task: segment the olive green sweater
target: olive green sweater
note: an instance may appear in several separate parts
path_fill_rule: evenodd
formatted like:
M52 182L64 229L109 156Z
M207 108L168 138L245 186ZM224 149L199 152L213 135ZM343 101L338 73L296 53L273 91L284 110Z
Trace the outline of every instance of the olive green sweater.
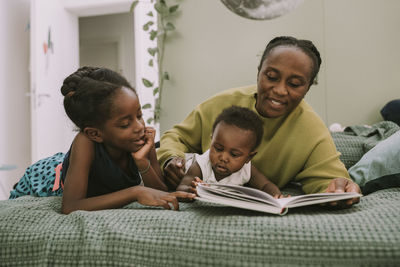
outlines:
M268 118L260 117L264 123L264 133L262 141L252 162L264 175L281 188L291 181L300 182L305 193L313 193L325 191L331 179L339 177L350 178L344 165L339 159L339 155L328 129L320 118L303 99L298 106L290 114L276 118ZM249 87L236 88L224 91L214 96L197 106L183 121L164 133L161 139L161 145L157 152L161 167L170 158L174 156L184 157L184 153L191 152L202 154L210 147L212 130L212 126L217 116L226 108L232 105L236 105L249 108L258 114L255 108L256 98L255 99L256 86L247 86Z

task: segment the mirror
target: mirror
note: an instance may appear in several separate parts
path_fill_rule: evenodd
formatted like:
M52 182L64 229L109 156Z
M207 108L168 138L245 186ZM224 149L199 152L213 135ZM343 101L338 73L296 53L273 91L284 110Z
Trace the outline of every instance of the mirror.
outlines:
M299 6L304 0L220 0L224 5L233 12L238 15L249 19L258 20L266 20L275 18L283 15L293 10Z

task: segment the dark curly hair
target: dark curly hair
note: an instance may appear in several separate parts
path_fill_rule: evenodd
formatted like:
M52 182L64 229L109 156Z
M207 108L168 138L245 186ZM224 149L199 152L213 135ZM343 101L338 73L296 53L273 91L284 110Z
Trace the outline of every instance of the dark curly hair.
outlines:
M123 87L129 88L136 93L135 89L133 88L125 78L116 72L106 68L90 67L85 66L80 68L65 79L61 88L61 92L64 97L64 108L68 116L77 127L82 131L86 127L101 127L104 121L108 119L112 110L112 101L116 92Z
M313 63L313 67L311 77L310 84L316 83L315 79L319 71L322 60L319 52L312 42L308 40L298 39L293 37L287 36L281 36L275 38L268 43L264 51L259 64L258 68L258 72L260 71L263 63L265 59L274 48L281 46L290 46L298 48L310 57Z
M254 143L253 150L258 147L261 142L263 134L263 122L256 113L251 110L247 108L233 105L233 106L227 108L222 111L218 116L214 122L212 132L221 121L229 125L233 125L237 127L242 129L247 130L254 132L256 139Z

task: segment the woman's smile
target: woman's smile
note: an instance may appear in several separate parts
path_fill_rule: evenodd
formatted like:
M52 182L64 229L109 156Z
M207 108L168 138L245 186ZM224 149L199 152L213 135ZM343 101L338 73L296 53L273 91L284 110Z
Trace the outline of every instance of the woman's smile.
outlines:
M287 105L285 101L273 99L274 98L267 98L267 102L268 100L270 104L274 109L274 107L278 109L286 108L284 107Z

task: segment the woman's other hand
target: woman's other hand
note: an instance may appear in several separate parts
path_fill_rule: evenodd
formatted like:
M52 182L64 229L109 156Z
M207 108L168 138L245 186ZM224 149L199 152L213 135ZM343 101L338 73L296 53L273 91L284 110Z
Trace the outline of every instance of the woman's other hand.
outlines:
M334 178L330 183L326 191L324 192L329 193L337 193L352 192L361 193L360 187L355 183L352 180L344 178ZM349 207L359 202L361 198L357 197L359 198L354 198L342 201L336 202L338 201L332 202L331 202L327 205L334 206L345 207Z
M174 157L167 163L164 169L164 176L168 187L173 190L179 185L181 181L185 174L185 159L184 159L180 157Z

